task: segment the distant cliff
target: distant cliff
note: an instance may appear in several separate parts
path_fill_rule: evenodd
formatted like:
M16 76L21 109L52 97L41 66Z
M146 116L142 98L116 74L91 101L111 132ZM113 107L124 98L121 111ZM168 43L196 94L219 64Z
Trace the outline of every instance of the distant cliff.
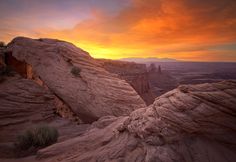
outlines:
M160 65L157 68L155 64L150 64L150 66L148 68L148 74L149 84L151 88L152 93L156 96L156 97L161 95L171 90L172 90L178 86L178 84L177 80L168 73L168 71L162 70Z
M157 67L156 68L155 64L151 64L147 68L145 64L140 64L133 62L122 61L114 60L100 59L100 62L103 68L107 70L108 72L116 74L122 79L126 80L136 91L142 98L146 103L148 105L152 104L154 102L155 98L177 87L178 83L175 78L170 75L167 71L162 71L161 66Z
M149 84L149 80L148 73L146 66L147 65L123 61L112 60L100 59L101 64L103 68L107 70L108 72L116 74L122 79L126 80L136 91L142 98L146 103L148 105L152 104L153 103L156 96L152 93L151 88Z
M160 62L178 62L179 60L168 58L159 58L152 57L148 58L124 58L119 60L124 61L139 63L145 63Z

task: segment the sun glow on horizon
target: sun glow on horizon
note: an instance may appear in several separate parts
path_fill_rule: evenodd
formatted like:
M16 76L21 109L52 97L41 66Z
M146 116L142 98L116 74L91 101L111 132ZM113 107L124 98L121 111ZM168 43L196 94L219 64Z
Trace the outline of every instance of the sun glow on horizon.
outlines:
M179 60L198 61L236 61L236 1L228 0L223 1L221 0L208 1L200 0L184 0L180 1L164 0L149 0L145 1L137 0L113 0L107 1L103 0L95 1L91 0L85 1L81 1L71 0L70 2L54 1L39 3L39 1L15 0L10 1L2 0L0 4L1 31L0 40L7 42L17 36L25 36L35 38L54 38L64 40L72 43L88 52L95 58L117 59L131 57L135 57L146 58L150 57L165 58L171 58Z

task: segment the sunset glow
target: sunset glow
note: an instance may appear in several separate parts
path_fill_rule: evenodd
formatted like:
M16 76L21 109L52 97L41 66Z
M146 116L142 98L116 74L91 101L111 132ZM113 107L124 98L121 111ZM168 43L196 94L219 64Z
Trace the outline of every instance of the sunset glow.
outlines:
M117 59L129 57L147 57L170 58L193 61L236 61L236 0L133 0L88 0L84 1L80 0L53 0L49 1L45 0L0 0L0 6L1 30L0 40L7 42L17 36L25 36L35 38L55 38L71 42L87 51L95 58L104 58Z

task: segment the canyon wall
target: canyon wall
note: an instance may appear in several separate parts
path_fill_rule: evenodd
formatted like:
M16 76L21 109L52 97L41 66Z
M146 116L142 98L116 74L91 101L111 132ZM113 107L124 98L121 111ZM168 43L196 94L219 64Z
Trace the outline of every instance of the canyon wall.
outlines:
M178 84L177 80L168 73L168 71L163 71L161 68L161 66L157 67L156 68L155 64L150 64L150 66L148 68L148 77L150 88L152 92L155 96L156 97L161 95L171 90L172 90L178 86Z
M100 64L101 63L102 67L111 73L117 74L119 78L126 80L136 91L142 98L146 103L148 105L152 104L154 102L155 98L177 87L178 83L176 79L171 76L167 71L162 71L160 66L156 67L154 63L149 66L147 68L145 64L139 64L131 62L120 61L116 60L112 60L100 59Z
M149 79L148 72L146 66L147 65L129 62L113 60L100 59L100 61L102 65L102 67L111 73L117 74L119 77L120 78L126 80L136 91L142 98L146 103L148 105L152 104L153 103L156 96L152 93L149 83Z

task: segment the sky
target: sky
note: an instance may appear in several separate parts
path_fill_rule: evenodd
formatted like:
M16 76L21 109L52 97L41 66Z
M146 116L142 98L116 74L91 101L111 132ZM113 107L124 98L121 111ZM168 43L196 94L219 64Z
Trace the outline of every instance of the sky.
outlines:
M0 0L0 40L7 43L17 36L23 36L35 38L54 38L72 42L77 46L89 52L93 57L98 58L118 59L122 58L133 57L148 58L146 57L170 58L187 61L215 61L219 62L223 61L232 62L236 62L236 0Z

